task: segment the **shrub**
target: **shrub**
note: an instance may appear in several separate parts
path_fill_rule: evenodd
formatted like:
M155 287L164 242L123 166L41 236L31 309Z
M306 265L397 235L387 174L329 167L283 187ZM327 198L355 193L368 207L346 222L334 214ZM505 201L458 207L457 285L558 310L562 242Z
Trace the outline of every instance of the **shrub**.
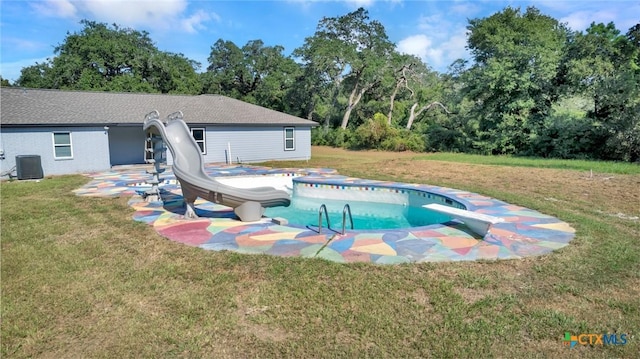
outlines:
M536 135L532 137L530 151L527 155L570 159L575 158L601 158L608 135L607 131L600 124L589 118L578 118L564 114L557 114L546 119L542 129Z
M320 145L338 147L342 147L344 148L349 147L353 136L352 131L348 129L344 130L340 128L331 129L327 129L323 127L319 127L312 129L311 138L311 143L314 145Z
M393 135L393 128L388 125L386 116L377 112L372 119L368 119L365 123L361 125L355 130L354 141L352 145L354 148L380 149L383 141L384 140Z
M406 151L421 152L425 151L425 138L423 135L404 129L394 129L394 134L385 139L381 144L381 149L391 151L401 152Z

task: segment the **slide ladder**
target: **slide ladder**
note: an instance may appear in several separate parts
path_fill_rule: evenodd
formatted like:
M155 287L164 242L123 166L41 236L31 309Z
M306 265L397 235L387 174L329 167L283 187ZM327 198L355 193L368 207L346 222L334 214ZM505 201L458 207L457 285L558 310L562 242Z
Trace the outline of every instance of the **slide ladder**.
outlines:
M152 169L146 171L146 173L152 175L151 179L145 182L153 187L142 194L142 196L146 202L162 201L161 192L159 185L162 181L160 175L167 169L161 168L161 164L166 164L166 147L164 146L164 142L161 136L154 135L148 132L145 145L145 162L153 165Z

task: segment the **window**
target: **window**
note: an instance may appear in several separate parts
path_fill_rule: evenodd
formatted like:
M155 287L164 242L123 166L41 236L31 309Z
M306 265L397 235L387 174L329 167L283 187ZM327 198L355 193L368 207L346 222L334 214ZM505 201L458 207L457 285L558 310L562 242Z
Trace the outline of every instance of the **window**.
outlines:
M54 157L56 159L69 159L73 158L72 146L71 137L71 132L53 132Z
M293 127L286 127L288 128L284 128L284 150L286 151L290 151L295 150L294 129Z
M206 153L205 128L191 128L191 133L196 142L200 148L202 154L205 155Z

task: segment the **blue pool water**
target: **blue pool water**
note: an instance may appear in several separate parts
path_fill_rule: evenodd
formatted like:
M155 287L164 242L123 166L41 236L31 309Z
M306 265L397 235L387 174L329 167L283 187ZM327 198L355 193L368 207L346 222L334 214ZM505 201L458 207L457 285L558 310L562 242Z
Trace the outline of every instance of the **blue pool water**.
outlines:
M304 226L318 226L318 213L321 205L325 203L332 229L341 230L343 209L347 202L350 206L355 230L394 229L423 226L447 222L452 219L449 216L420 207L414 207L396 204L364 202L351 200L347 201L310 198L294 196L289 207L277 207L267 208L264 215L271 218L276 217L286 218L290 224ZM326 221L323 214L323 227L326 228ZM350 224L347 218L346 228L350 230Z

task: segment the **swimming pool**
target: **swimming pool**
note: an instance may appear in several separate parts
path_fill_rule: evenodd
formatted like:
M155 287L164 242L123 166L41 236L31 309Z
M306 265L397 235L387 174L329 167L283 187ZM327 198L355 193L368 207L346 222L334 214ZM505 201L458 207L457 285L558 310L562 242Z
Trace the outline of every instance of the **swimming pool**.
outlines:
M341 231L343 211L346 204L350 207L355 230L376 230L418 227L449 222L451 217L422 207L422 205L432 203L444 203L462 208L461 204L455 203L446 197L414 190L361 185L348 186L317 182L323 177L288 174L276 176L249 176L217 177L218 182L240 188L250 188L258 185L271 187L289 192L292 200L290 206L266 208L264 216L271 218L279 217L286 219L289 225L314 228L319 224L318 218L321 205L325 204L332 229ZM323 229L328 225L323 214ZM351 228L348 218L345 229Z
M424 226L448 222L452 219L448 216L424 208L390 203L381 203L347 200L327 199L293 196L291 205L287 207L275 207L267 208L264 215L271 218L280 217L287 219L289 224L293 225L317 227L320 206L325 204L331 227L336 230L342 230L342 220L344 207L347 203L350 208L353 220L353 228L357 230L392 229ZM350 223L347 216L345 228L350 229ZM323 214L323 229L327 226L326 220Z

